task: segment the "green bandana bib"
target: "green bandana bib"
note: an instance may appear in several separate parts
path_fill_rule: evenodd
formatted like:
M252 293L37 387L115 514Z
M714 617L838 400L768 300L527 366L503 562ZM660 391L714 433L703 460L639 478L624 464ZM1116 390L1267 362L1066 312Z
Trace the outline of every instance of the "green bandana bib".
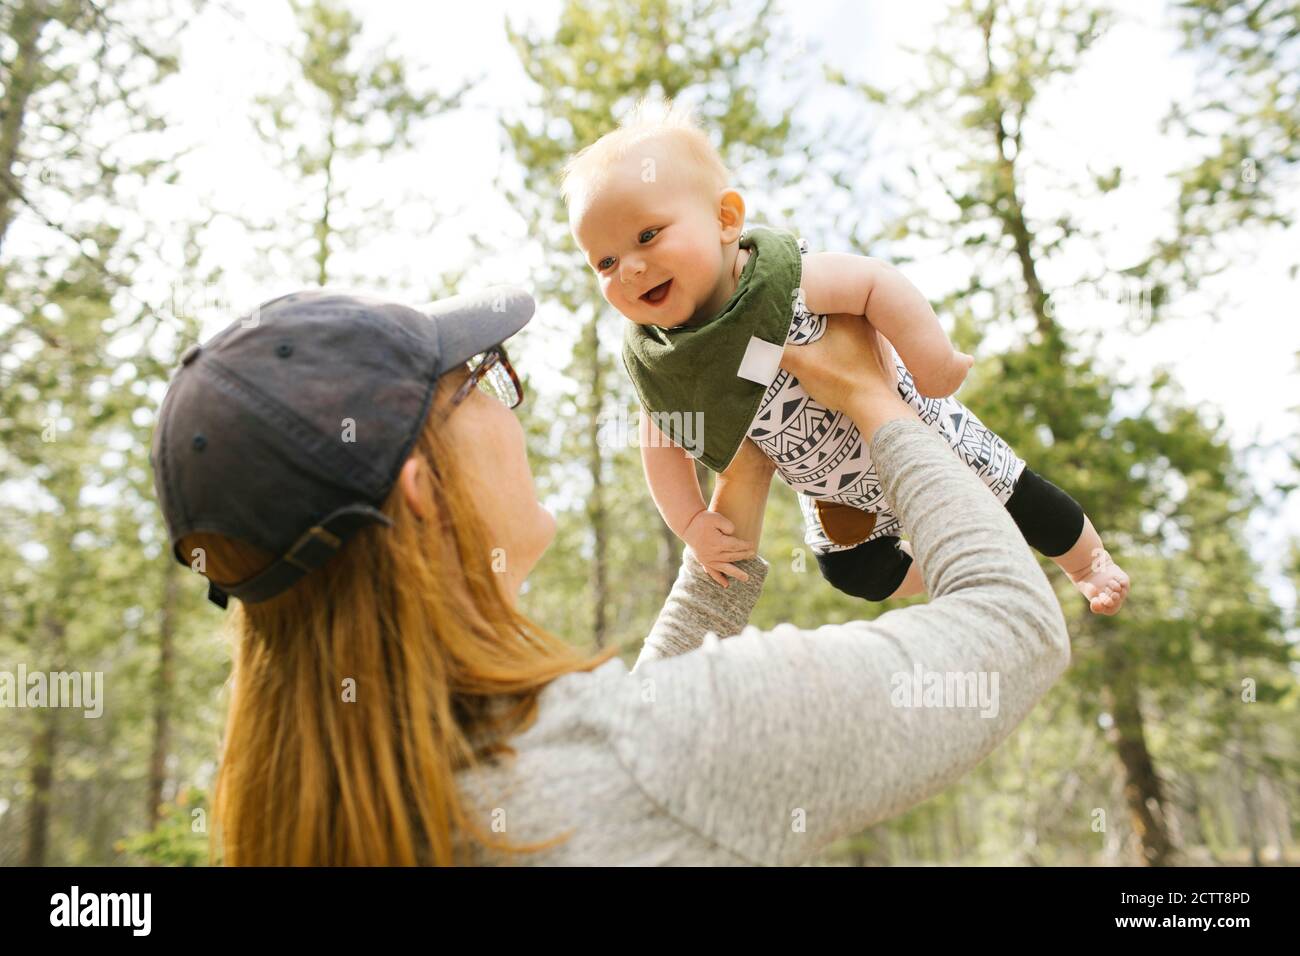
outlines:
M718 315L705 322L669 328L625 322L622 359L643 406L663 433L715 472L722 472L734 458L770 384L779 371L780 356L791 328L793 296L801 281L802 262L797 238L787 231L755 226L748 228L738 243L750 252L734 293Z

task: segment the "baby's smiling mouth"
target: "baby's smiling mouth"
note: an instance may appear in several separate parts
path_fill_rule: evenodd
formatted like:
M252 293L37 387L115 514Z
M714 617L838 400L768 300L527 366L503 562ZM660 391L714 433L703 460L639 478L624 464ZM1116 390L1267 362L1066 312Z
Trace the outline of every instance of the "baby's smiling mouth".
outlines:
M654 287L640 296L641 300L651 304L657 304L663 301L667 297L672 280L670 279Z

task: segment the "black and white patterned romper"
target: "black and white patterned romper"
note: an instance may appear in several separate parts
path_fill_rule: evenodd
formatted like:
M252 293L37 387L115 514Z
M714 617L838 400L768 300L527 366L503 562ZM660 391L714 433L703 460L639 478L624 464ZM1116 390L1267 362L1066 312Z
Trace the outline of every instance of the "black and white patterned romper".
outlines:
M885 497L867 447L855 425L843 412L831 411L811 398L794 377L782 368L767 390L747 434L775 464L783 481L797 492L805 523L805 541L816 555L845 550L863 544L836 544L827 537L816 514L814 499L837 502L877 514L875 527L864 542L887 536L903 537L904 529ZM1005 507L1026 464L1005 441L985 426L971 411L953 397L925 398L916 391L912 376L890 346L889 351L897 368L899 394L917 413L922 421L940 433L962 459L985 483ZM801 291L794 297L788 343L801 344L818 340L824 332L828 316L809 313ZM799 238L800 253L807 254L807 242Z

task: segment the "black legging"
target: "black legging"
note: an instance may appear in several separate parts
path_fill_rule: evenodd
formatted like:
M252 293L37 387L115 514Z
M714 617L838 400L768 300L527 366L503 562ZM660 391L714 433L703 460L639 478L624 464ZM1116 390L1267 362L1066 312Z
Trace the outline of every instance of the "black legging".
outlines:
M1023 469L1006 507L1029 544L1045 556L1054 557L1065 553L1077 542L1084 526L1085 515L1081 507L1071 496L1027 467ZM883 601L896 591L907 575L913 558L898 547L900 540L897 536L882 536L849 549L817 555L817 561L823 575L830 584L845 593L872 601Z

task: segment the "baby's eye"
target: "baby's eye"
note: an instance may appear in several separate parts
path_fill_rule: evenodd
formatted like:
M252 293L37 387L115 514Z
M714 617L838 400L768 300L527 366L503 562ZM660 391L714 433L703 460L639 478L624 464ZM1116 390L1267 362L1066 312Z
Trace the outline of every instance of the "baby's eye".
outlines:
M597 265L598 271L603 271L612 266L614 260L613 257L606 257L599 261Z
M653 229L647 229L640 233L639 240L642 244L648 242L658 233L659 229L655 228Z

